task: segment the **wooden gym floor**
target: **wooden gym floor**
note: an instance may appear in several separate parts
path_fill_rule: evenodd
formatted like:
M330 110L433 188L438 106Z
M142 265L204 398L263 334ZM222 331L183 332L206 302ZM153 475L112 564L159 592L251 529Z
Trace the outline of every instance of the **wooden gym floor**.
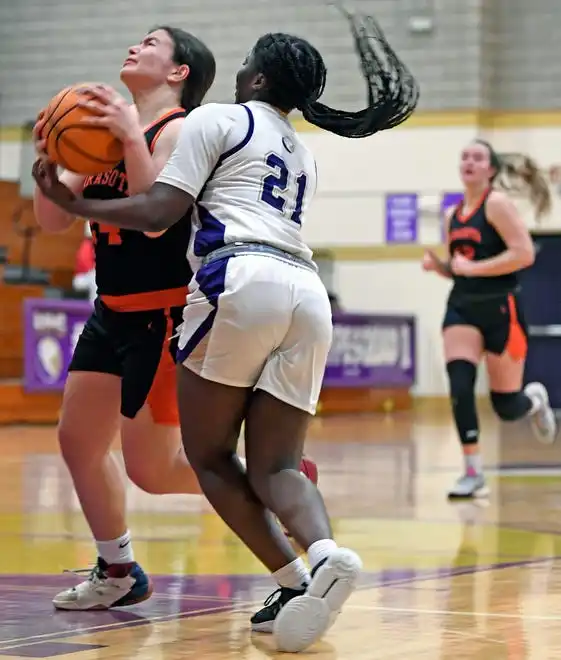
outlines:
M318 660L455 659L558 659L561 654L561 490L559 450L534 444L525 425L501 428L489 415L482 415L485 461L493 491L488 506L448 504L444 492L457 475L460 458L451 424L446 413L418 413L316 420L307 450L320 464L320 484L332 513L338 541L361 552L366 569L361 587L325 639L302 656ZM260 565L238 544L199 496L150 496L130 488L129 508L137 558L155 577L156 592L151 600L127 610L85 613L53 611L51 595L75 579L61 570L89 566L95 556L67 474L57 453L53 427L0 427L0 656L47 658L167 660L190 658L201 660L239 658L251 660L279 657L268 637L249 634L247 618L273 587Z

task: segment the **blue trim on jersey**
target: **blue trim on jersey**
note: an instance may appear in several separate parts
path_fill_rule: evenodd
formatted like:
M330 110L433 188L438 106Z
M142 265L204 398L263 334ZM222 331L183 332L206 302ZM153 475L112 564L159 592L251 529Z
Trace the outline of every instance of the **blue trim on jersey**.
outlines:
M195 256L199 257L204 256L212 251L224 246L225 226L221 221L210 213L200 202L209 183L214 176L217 170L227 159L241 150L248 144L254 134L255 123L253 114L249 108L242 104L248 115L249 123L247 133L242 141L221 155L199 194L197 200L197 208L199 216L200 228L196 233L193 245L193 251Z
M247 111L248 115L249 124L247 133L243 140L237 145L222 154L219 159L216 167L218 167L228 158L236 153L242 149L248 144L252 137L254 131L255 125L254 117L252 111L247 106L242 104L242 107Z
M193 252L195 256L200 257L204 256L216 249L225 245L225 225L208 211L202 204L197 204L197 209L201 228L196 232L193 244Z
M244 138L241 142L222 154L221 155L202 188L198 196L197 200L201 199L209 183L214 176L217 170L224 162L228 158L242 149L248 144L252 137L254 132L255 124L253 113L251 111L246 105L241 105L247 111L249 123L247 132Z
M212 328L217 312L219 296L225 291L225 283L227 267L230 257L212 262L200 268L196 274L195 278L199 286L200 291L204 294L212 308L208 315L190 337L184 348L177 350L176 357L177 363L182 364L192 353Z

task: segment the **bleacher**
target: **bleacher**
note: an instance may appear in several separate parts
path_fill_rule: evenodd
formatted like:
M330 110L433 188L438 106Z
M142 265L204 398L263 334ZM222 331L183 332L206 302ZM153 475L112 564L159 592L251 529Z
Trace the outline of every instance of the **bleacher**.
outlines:
M82 225L78 223L64 234L47 234L37 226L33 213L31 200L25 200L20 197L19 183L0 181L0 423L13 422L53 422L57 419L60 402L60 394L25 394L22 384L24 344L23 323L23 300L27 298L63 297L65 292L71 288L76 252L83 235Z

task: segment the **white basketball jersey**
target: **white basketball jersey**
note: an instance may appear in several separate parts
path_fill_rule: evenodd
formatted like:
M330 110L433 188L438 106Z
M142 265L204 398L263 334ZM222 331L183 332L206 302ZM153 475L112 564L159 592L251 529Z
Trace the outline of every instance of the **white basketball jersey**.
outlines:
M245 104L207 104L191 112L184 122L176 148L157 181L182 189L197 199L193 216L193 233L189 257L193 268L198 269L202 257L219 248L235 242L257 242L273 246L310 261L313 253L302 239L301 228L308 207L316 189L317 174L315 161L310 151L303 143L286 117L266 103L252 101Z

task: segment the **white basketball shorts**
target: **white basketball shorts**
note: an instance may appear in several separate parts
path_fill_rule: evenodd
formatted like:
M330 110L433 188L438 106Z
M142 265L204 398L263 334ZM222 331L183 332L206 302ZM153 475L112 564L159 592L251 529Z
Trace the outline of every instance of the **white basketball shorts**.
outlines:
M332 338L332 323L330 303L325 287L316 273L302 265L274 256L262 254L244 254L220 259L202 266L191 282L179 338L178 362L203 378L230 386L262 389L283 402L313 414L315 413Z

